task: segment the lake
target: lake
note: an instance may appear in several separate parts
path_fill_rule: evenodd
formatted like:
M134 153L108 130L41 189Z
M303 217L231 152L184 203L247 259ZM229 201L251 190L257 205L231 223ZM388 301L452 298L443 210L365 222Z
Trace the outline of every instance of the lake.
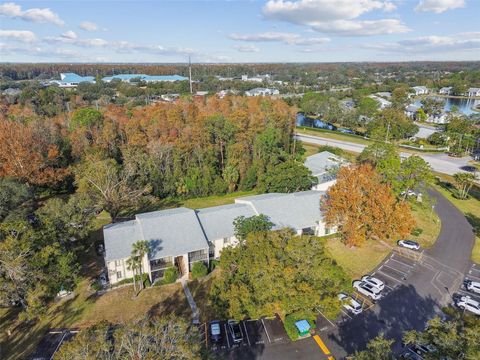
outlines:
M448 98L438 97L434 97L432 98L444 101L444 111L450 111L453 106L456 106L460 112L466 115L475 114L473 113L479 114L479 112L471 109L480 104L480 99L453 98L447 97ZM413 105L421 106L421 99L414 101Z

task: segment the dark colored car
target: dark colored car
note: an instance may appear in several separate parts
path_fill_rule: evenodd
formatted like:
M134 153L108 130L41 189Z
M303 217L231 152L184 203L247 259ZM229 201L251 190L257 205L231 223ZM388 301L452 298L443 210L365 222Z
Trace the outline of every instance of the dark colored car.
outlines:
M209 328L210 338L212 342L220 342L222 338L221 333L221 328L220 323L218 320L214 320L209 323Z
M232 337L232 339L234 343L238 343L242 342L243 338L243 337L239 322L238 322L234 320L228 320L228 327Z

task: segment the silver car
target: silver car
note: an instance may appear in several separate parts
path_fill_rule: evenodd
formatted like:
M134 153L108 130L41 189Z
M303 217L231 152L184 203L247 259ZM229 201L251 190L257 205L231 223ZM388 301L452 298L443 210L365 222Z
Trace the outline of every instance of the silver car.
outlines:
M374 286L380 290L383 290L385 286L385 285L382 281L377 278L373 277L369 275L364 275L361 280Z
M338 296L339 300L341 301L342 305L346 310L355 315L362 313L362 307L360 303L354 299L347 295L341 292Z
M377 300L381 299L381 290L380 290L376 287L366 282L359 280L358 280L353 283L353 287L360 293L365 296L369 297L374 300Z

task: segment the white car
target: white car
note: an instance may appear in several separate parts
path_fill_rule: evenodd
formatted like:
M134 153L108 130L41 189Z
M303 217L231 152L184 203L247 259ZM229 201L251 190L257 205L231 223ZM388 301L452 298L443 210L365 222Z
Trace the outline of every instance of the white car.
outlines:
M480 294L480 282L476 282L471 280L466 279L464 283L465 284L465 288L469 291L478 294Z
M362 313L362 308L361 304L354 299L347 295L343 293L338 294L338 298L341 302L343 307L348 311L354 314L355 315Z
M385 286L383 282L377 278L373 277L369 275L364 275L361 280L374 286L380 290L383 290Z
M381 290L380 290L376 287L366 282L359 280L355 281L354 280L353 286L358 292L374 300L378 300L382 297L381 294Z
M472 314L480 315L480 303L469 296L462 296L456 303L456 304L460 309L468 311L474 313Z
M417 193L416 192L412 190L409 190L406 192L405 191L401 192L402 197L404 194L405 196L405 192L407 195L408 196L417 196Z
M397 243L398 246L407 248L413 250L420 250L420 246L417 242L410 240L399 240Z

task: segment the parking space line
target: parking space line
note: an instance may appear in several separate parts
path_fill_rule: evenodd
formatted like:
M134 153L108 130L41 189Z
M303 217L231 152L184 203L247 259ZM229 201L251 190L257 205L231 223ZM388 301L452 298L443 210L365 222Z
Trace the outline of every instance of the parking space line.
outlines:
M263 326L268 339L271 344L271 340L265 325L264 322L263 317L261 320Z
M480 274L479 276L475 275L472 274L471 270L470 270L467 277L471 277L476 279L480 279Z
M350 319L352 319L352 318L347 312L342 309L341 308L341 312L345 315Z
M466 295L470 297L475 300L479 300L480 298L480 296L477 294L464 290L460 288L457 292L463 295Z
M386 267L394 271L398 272L402 274L406 277L409 274L407 273L406 273L390 266L386 265L383 266Z
M410 265L396 259L392 258L393 259L389 259L396 262L402 265L412 269L414 268L414 265Z
M245 330L245 332L249 346L251 346L250 340L248 334L248 332L246 328L245 322L242 322Z
M231 348L229 340L229 337L227 329L227 325L225 323L224 325L225 331L227 342L227 344L229 349Z
M319 335L314 335L313 337L318 346L320 347L324 354L328 356L331 355L331 354L328 348L321 339Z
M395 278L385 273L380 270L378 271L382 274L380 275L386 276L399 283L401 283L401 280Z

